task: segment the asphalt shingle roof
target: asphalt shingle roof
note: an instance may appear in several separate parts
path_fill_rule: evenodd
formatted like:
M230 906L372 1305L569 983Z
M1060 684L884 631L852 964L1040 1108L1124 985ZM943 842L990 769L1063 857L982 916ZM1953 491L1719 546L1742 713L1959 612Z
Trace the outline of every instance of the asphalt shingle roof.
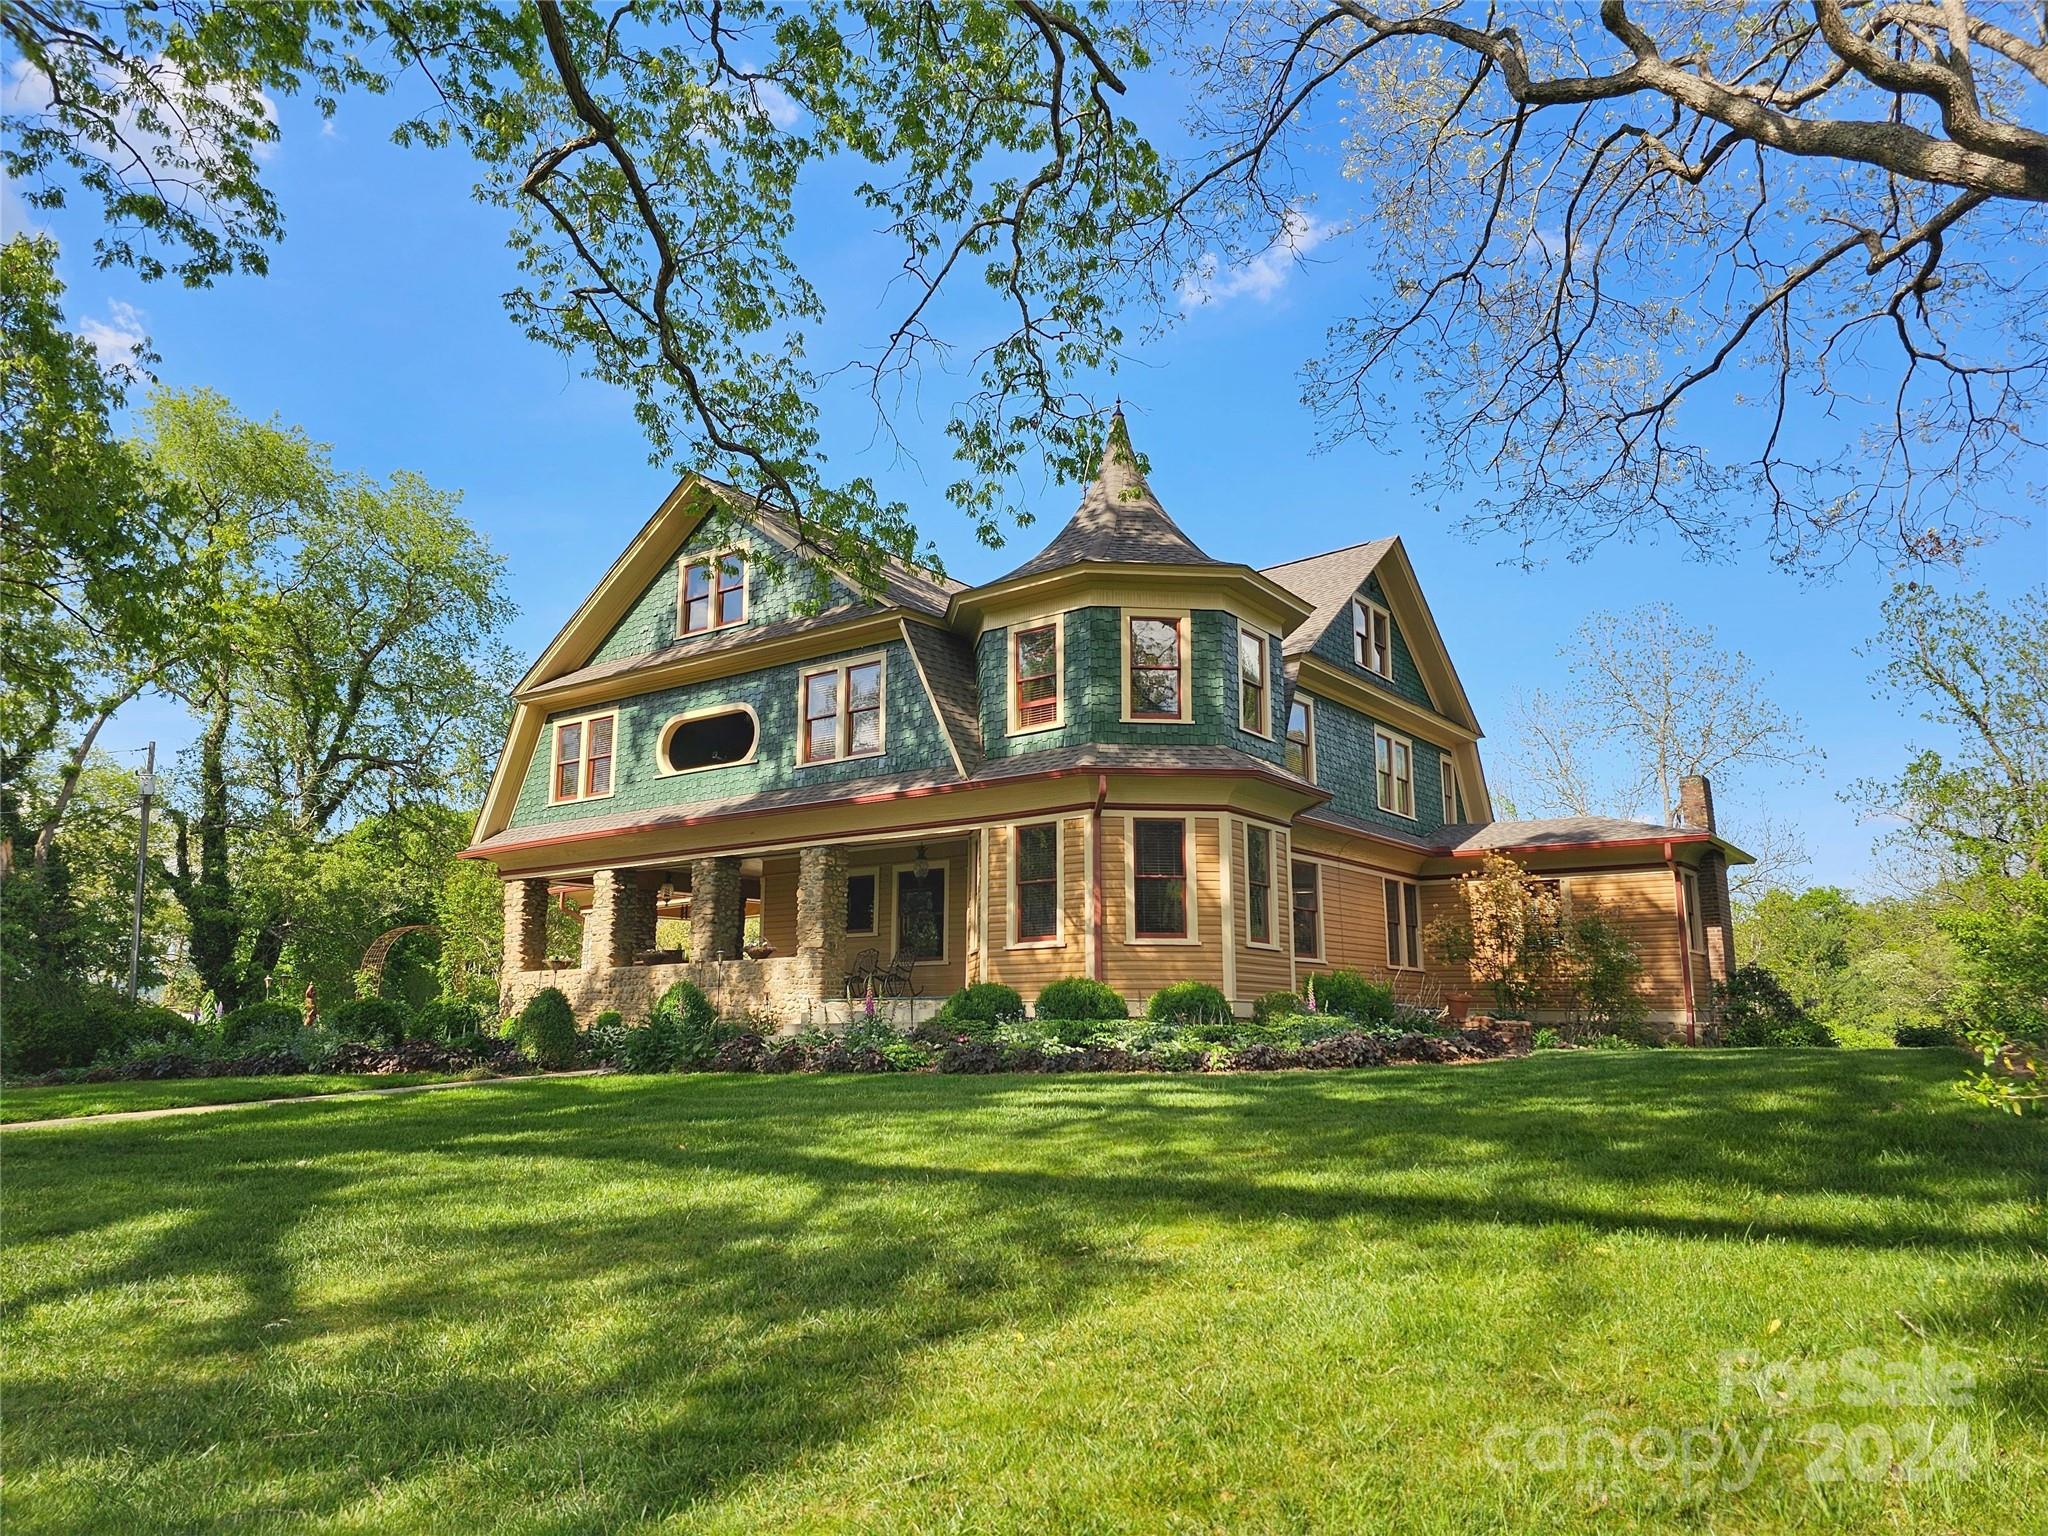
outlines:
M1287 636L1282 653L1289 658L1307 653L1337 619L1395 542L1391 536L1263 569L1261 574L1312 604L1315 612Z
M1121 411L1113 419L1097 478L1087 489L1075 514L1040 553L997 580L1006 581L1085 562L1143 563L1184 566L1221 564L1202 551L1168 516L1140 474Z
M961 636L931 626L912 622L904 627L930 689L940 719L967 773L972 776L981 765L983 757L976 663L972 649Z

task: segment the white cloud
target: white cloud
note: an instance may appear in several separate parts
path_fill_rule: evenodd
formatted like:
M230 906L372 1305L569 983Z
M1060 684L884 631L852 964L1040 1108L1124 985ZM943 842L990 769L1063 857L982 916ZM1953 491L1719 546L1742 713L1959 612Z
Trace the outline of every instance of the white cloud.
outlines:
M178 161L193 150L206 159L219 154L219 144L203 139L182 148L162 133L143 127L132 110L123 110L114 124L127 148L95 146L97 154L116 163L130 150L162 171L178 174ZM145 66L167 105L158 113L172 123L191 114L177 110L179 102L200 95L216 103L232 105L239 100L236 90L226 82L216 81L196 92L178 64L156 55ZM12 114L41 115L51 111L53 97L48 78L26 58L12 60L0 82L0 109ZM252 93L258 114L274 129L279 120L276 103L259 88ZM260 140L250 147L258 162L268 162L276 152L275 140ZM102 83L111 84L116 78L113 70L97 65L94 71Z
M1321 221L1297 206L1284 215L1280 232L1264 250L1226 273L1218 256L1212 252L1203 253L1183 279L1180 294L1183 303L1192 306L1207 306L1246 295L1261 303L1269 302L1282 290L1306 255L1342 228L1338 225Z
M784 88L772 80L751 81L755 107L765 115L776 128L787 131L795 127L802 118L802 110Z
M109 301L107 319L85 318L76 333L94 348L102 367L109 370L135 367L137 349L148 340L142 312L133 304L115 298Z

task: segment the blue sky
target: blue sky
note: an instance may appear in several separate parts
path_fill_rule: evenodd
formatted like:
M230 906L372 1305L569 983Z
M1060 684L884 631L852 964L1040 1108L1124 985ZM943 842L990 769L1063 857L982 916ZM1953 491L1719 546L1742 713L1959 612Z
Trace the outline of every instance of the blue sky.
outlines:
M509 586L520 610L509 641L526 658L547 640L661 498L673 477L651 466L623 397L579 378L572 361L527 342L504 316L498 295L514 281L501 213L472 201L470 165L458 151L399 150L386 142L391 104L352 101L329 132L306 103L282 103L283 138L266 168L288 222L269 275L195 292L91 268L89 209L34 216L62 242L74 325L151 335L165 384L219 388L249 415L277 415L333 445L338 463L380 473L406 467L465 494L465 511L507 558ZM1872 693L1861 655L1888 580L1866 562L1824 585L1801 584L1753 553L1702 565L1669 545L1611 543L1582 565L1556 562L1533 574L1504 563L1511 550L1455 536L1407 488L1425 450L1409 435L1319 455L1296 375L1365 278L1338 255L1223 282L1219 298L1137 355L1120 380L1135 440L1152 462L1154 488L1174 518L1213 555L1262 565L1391 533L1402 534L1498 760L1511 692L1557 681L1557 650L1587 613L1661 598L1748 653L1827 758L1816 772L1783 786L1754 780L1721 792L1724 820L1764 804L1804 829L1814 881L1866 884L1877 833L1837 797L1853 778L1896 770L1909 742L1937 739ZM1033 551L1071 511L1079 489L1048 484L1036 498L1040 521L1000 553L982 548L940 494L952 473L941 434L952 381L932 375L895 424L916 460L899 459L873 445L872 417L850 406L828 420L827 447L840 473L868 473L910 505L958 578L986 580ZM825 297L851 333L876 324L888 256L849 239L869 221L850 201L838 219L829 185L811 201ZM2039 523L2015 526L1967 577L2007 597L2043 577L2048 555ZM176 706L144 701L123 714L102 740L123 752L154 736L166 752L189 741L192 729ZM11 195L0 206L11 231L24 211Z

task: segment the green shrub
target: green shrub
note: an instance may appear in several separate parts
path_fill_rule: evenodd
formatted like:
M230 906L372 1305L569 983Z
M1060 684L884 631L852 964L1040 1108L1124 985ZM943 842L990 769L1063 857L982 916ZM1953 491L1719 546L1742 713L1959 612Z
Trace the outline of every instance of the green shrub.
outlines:
M334 1010L327 1022L345 1040L393 1046L403 1043L414 1026L414 1012L394 999L370 997L350 1000Z
M1894 1042L1898 1047L1921 1048L1954 1046L1959 1043L1955 1035L1946 1027L1923 1025L1901 1025L1896 1029Z
M1868 1025L1831 1021L1826 1026L1837 1045L1843 1048L1863 1050L1893 1048L1897 1043L1892 1030Z
M283 1001L268 1000L245 1005L222 1016L217 1025L221 1047L231 1054L237 1051L247 1039L258 1034L275 1035L285 1030L300 1028L304 1022L301 1009Z
M1264 1023L1273 1018L1297 1016L1302 1012L1302 999L1292 991L1281 990L1265 993L1254 1001L1252 1017L1255 1022Z
M673 1015L665 1012L658 1007L649 1010L638 1024L623 1031L616 1058L625 1071L638 1074L662 1073L676 1069L680 1046L677 1022Z
M593 1063L616 1064L622 1059L628 1032L621 1013L615 1010L608 1010L601 1013L583 1032L581 1042L582 1055L585 1060Z
M1534 1030L1531 1039L1531 1050L1554 1050L1563 1049L1566 1043L1559 1031L1553 1027L1543 1026Z
M1835 1046L1836 1041L1825 1025L1811 1018L1768 968L1753 963L1736 968L1725 981L1714 983L1713 994L1720 1011L1722 1044L1739 1047Z
M1156 992L1148 1002L1147 1016L1155 1022L1187 1026L1205 1025L1215 1027L1226 1026L1235 1018L1229 1001L1217 987L1203 982L1183 981L1170 984Z
M418 1010L411 1023L412 1037L461 1045L469 1044L482 1036L487 1015L484 1009L471 1000L460 997L445 996L428 1001Z
M1581 1047L1596 1050L1621 1050L1628 1051L1646 1049L1644 1042L1625 1034L1602 1032L1581 1036L1578 1043Z
M556 1070L569 1066L574 1058L577 1042L577 1028L573 1012L565 995L560 989L551 987L540 991L528 1002L518 1017L512 1037L527 1059L543 1069Z
M1025 1018L1026 1010L1022 997L1015 988L999 983L983 982L970 985L952 994L941 1007L939 1016L955 1023L989 1026Z
M1129 1017L1129 1010L1122 996L1106 983L1089 978L1074 977L1057 980L1044 987L1038 995L1035 1010L1038 1017L1066 1021L1124 1020Z
M1320 1011L1345 1015L1363 1024L1388 1024L1394 1021L1396 1002L1391 986L1369 980L1354 970L1339 968L1317 976L1315 980L1315 995Z
M56 981L28 980L8 986L0 1028L0 1059L11 1073L38 1074L54 1069L87 1067L103 1057L116 1058L131 1045L144 1040L182 1041L190 1047L198 1035L191 1021L175 1011L144 1002L131 1003L119 993L103 988L74 988Z

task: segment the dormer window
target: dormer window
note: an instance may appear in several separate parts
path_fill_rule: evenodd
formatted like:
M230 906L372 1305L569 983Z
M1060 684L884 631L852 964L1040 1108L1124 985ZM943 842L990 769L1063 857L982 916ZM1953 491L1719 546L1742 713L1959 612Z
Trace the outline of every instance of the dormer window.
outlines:
M1353 604L1355 659L1360 667L1390 681L1393 676L1391 618L1386 609L1364 598L1357 598Z
M606 797L613 793L613 772L616 713L606 713L555 722L549 802L559 804Z
M702 633L742 623L746 618L746 558L741 552L730 552L686 561L681 574L681 632L686 635Z
M1129 721L1168 722L1186 719L1185 657L1188 614L1127 614L1124 649L1126 666L1125 716Z
M1011 688L1009 728L1012 734L1058 726L1062 719L1061 701L1062 639L1059 618L1012 627L1010 640Z

